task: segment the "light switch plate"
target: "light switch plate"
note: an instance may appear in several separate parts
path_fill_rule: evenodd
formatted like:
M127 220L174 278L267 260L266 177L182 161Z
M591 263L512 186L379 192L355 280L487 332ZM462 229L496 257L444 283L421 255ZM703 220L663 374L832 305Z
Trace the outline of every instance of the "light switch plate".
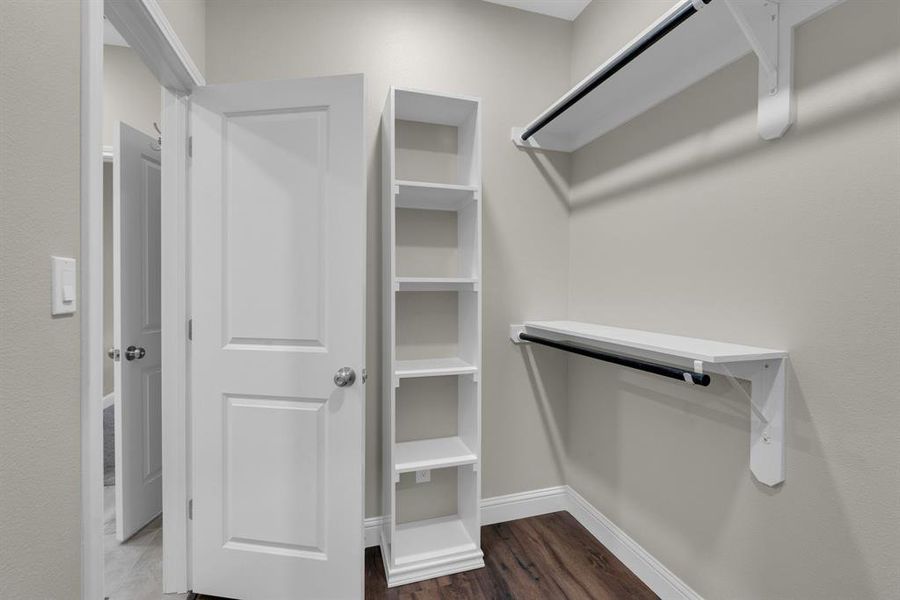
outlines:
M77 304L77 271L76 262L74 258L51 256L51 315L58 315L71 314L76 312Z

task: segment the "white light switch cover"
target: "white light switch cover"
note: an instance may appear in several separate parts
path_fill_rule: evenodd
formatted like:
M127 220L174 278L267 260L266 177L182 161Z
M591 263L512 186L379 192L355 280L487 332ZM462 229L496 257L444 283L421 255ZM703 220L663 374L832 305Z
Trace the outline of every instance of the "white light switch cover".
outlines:
M76 299L77 279L76 260L72 258L51 256L51 315L71 314L76 312Z

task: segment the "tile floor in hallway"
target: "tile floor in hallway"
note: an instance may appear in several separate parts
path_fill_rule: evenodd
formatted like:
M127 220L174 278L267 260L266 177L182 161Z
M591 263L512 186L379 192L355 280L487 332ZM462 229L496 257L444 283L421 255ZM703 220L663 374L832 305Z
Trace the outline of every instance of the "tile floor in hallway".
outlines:
M121 544L116 538L115 486L106 486L104 490L104 539L105 567L104 572L105 596L111 600L186 600L187 594L162 595L162 517L158 517L127 541Z

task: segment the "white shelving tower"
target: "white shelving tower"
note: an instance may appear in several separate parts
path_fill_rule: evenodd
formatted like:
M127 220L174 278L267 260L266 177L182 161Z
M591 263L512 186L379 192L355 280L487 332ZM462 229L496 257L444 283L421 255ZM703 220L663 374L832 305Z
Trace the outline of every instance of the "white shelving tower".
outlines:
M384 283L383 508L386 515L381 534L381 548L388 585L395 586L485 566L480 541L481 449L481 164L480 99L391 87L382 118ZM456 409L456 423L440 423L444 436L399 434L397 425L408 402L433 402L428 386L442 381L437 378L454 378ZM402 257L423 253L403 245L408 233L416 235L417 221L407 222L404 217L415 213L456 230L448 234L457 241L448 260L408 271ZM416 514L422 513L422 492L432 483L409 483L413 472L441 470L443 482L455 480L456 496L455 511L416 520L404 515L404 506ZM434 169L419 169L421 161L407 160L402 131L411 126L419 136L435 134L446 150L449 131L452 150L444 155L443 174L435 178ZM432 303L445 314L435 316L445 331L451 319L456 318L456 338L451 345L420 344L403 338L410 331L428 331ZM401 391L414 396L398 403ZM440 412L446 417L452 409Z

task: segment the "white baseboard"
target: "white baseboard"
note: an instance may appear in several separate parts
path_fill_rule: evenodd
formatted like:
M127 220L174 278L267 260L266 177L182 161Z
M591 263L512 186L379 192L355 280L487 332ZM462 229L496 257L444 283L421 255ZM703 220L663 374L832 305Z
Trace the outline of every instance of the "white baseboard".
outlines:
M108 394L103 397L103 408L106 409L114 404L115 396L115 392L111 392L113 393Z
M482 499L481 504L482 526L566 510L601 543L654 592L663 600L702 600L701 596L679 578L573 489L566 485ZM366 547L379 546L383 517L371 517L364 520L364 538Z
M380 545L380 534L382 526L384 522L384 517L379 516L377 517L369 517L364 519L364 543L366 548L372 547Z
M566 485L553 487L482 499L481 504L481 518L483 526L560 511L568 510L568 489Z
M568 512L645 584L663 600L702 600L701 596L680 579L634 540L573 489L567 486L569 503Z

